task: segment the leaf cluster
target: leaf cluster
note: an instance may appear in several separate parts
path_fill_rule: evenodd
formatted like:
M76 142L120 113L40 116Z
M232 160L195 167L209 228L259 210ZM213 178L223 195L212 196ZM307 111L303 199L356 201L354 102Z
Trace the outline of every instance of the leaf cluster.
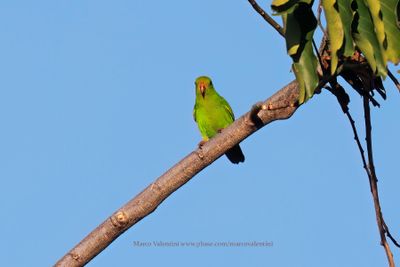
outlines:
M384 93L380 78L385 78L388 73L387 67L388 61L398 65L400 61L400 0L321 0L321 6L326 18L328 46L321 61L323 70L330 75L342 75L356 90L377 89L380 94ZM284 23L284 28L287 51L293 61L292 68L300 85L300 91L299 104L304 103L313 96L321 78L317 71L318 59L312 48L312 43L315 30L319 22L312 10L314 0L274 0L271 6L276 15L281 15ZM362 87L355 87L357 83L362 83Z

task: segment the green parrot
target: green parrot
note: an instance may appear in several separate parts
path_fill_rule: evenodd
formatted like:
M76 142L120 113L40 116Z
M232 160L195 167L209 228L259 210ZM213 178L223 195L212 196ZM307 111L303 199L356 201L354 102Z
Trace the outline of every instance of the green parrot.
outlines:
M196 98L193 113L194 120L196 121L203 139L198 146L200 146L229 125L234 121L234 114L228 102L221 96L217 93L210 78L205 76L201 76L196 79L195 84ZM225 154L231 162L237 164L244 161L245 158L239 145L236 145L229 150Z

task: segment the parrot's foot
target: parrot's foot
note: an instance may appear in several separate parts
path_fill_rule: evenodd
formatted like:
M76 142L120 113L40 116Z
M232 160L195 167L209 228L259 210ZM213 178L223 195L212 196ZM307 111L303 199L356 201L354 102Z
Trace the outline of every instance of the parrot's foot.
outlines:
M200 159L203 159L204 158L201 148L202 150L202 146L208 141L206 140L204 140L204 139L200 141L198 145L199 150L197 151L196 152Z
M201 140L198 144L198 148L200 148L201 149L203 145L208 141L206 140Z

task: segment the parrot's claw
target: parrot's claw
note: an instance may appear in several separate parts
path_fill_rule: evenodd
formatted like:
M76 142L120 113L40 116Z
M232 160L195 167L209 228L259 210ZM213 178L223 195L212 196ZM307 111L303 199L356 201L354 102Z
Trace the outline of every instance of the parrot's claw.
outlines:
M204 155L203 157L202 151L202 149L201 151L203 145L208 141L206 140L201 140L198 145L198 148L201 150L197 151L197 153L200 159L203 159Z
M203 145L208 141L205 140L201 140L198 145L199 148L201 149Z

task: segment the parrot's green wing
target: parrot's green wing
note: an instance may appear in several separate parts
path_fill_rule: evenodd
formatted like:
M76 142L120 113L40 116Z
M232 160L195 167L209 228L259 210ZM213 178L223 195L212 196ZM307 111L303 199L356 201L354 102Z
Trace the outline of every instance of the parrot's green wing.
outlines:
M232 123L235 119L234 114L231 107L227 101L221 96L220 95L221 101L221 103L226 111L228 112L232 120Z
M197 106L195 103L193 110L193 117L195 122L197 122L196 114Z

